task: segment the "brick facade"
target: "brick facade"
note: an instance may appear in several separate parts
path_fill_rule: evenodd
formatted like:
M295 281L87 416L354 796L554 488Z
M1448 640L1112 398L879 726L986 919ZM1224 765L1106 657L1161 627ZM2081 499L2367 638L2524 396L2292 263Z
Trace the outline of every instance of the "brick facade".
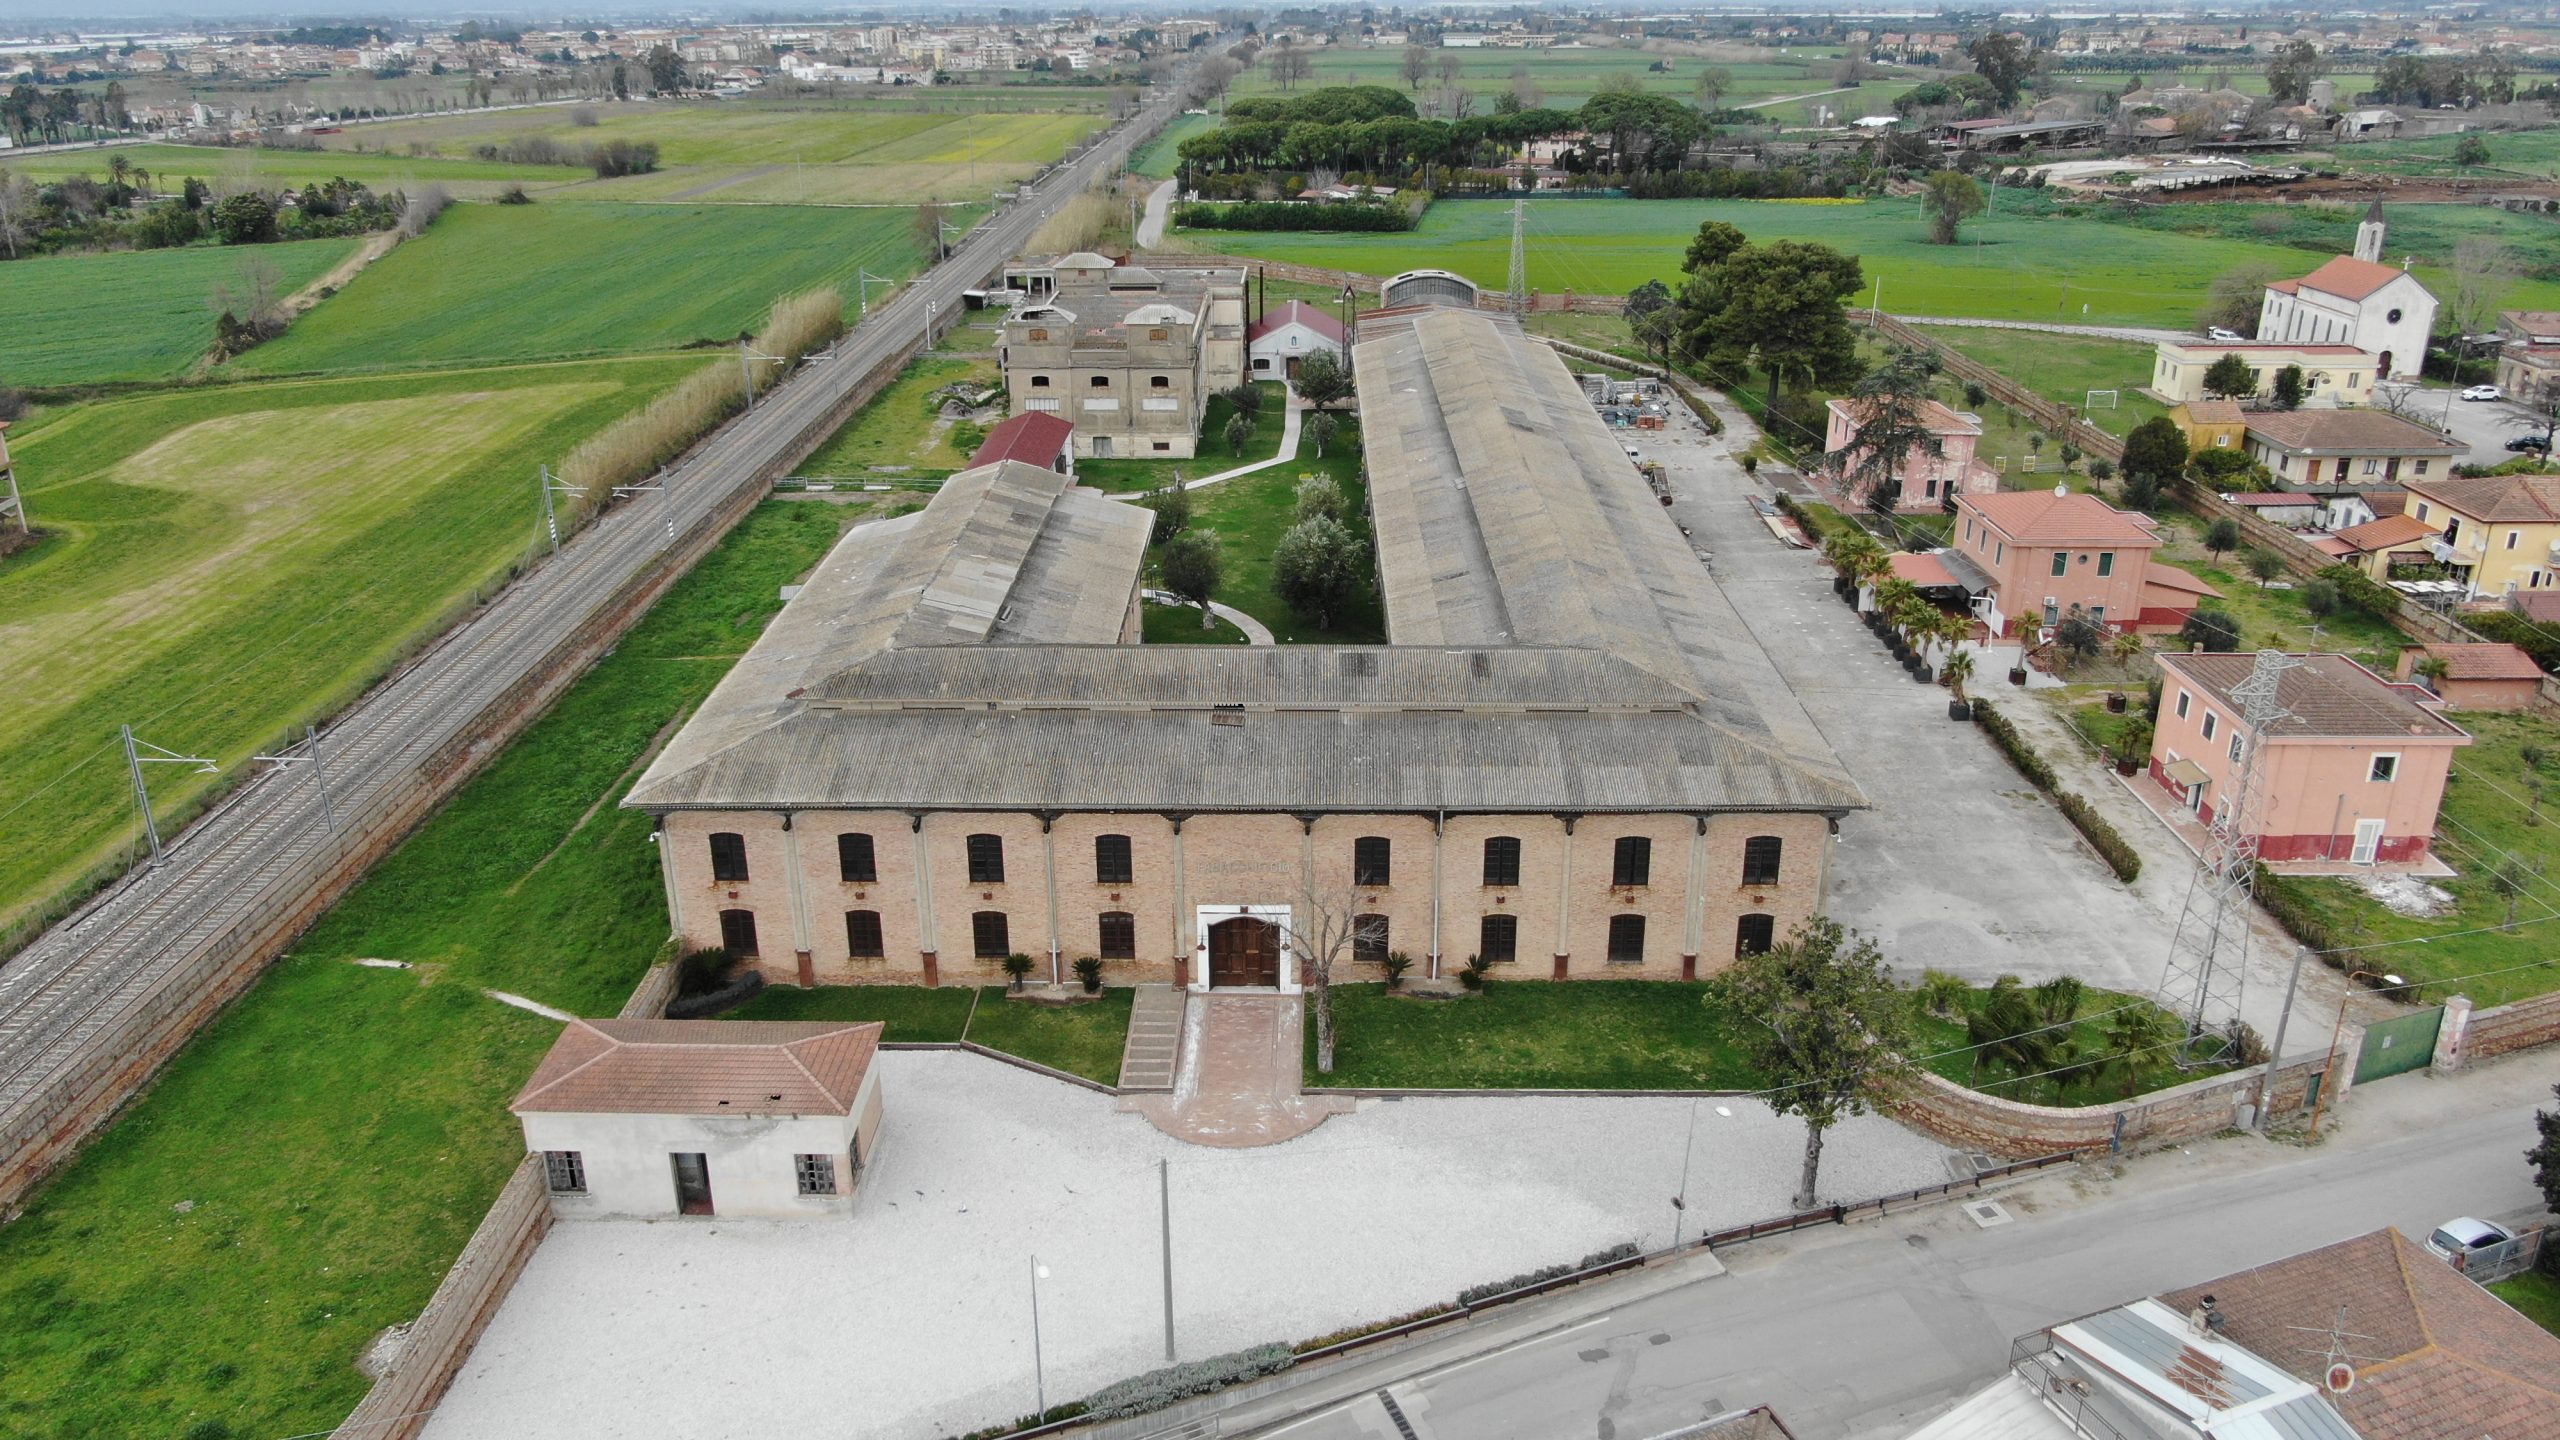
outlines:
M1459 815L1345 815L1093 813L1041 816L1026 812L854 812L676 812L667 815L659 839L675 929L687 949L723 945L723 911L751 915L759 970L779 983L1000 983L1002 953L1032 956L1035 979L1072 979L1075 959L1102 955L1104 914L1130 915L1135 957L1105 959L1106 983L1187 982L1196 974L1201 909L1299 904L1308 895L1386 919L1389 949L1412 957L1415 976L1452 973L1480 951L1486 916L1516 920L1512 978L1698 978L1729 963L1752 916L1776 939L1819 910L1832 846L1825 817L1809 814ZM1386 884L1353 885L1355 845L1368 836L1389 842ZM1519 841L1518 884L1486 884L1486 841L1497 836ZM1002 880L970 880L970 836L994 836L1002 851ZM844 879L838 836L869 835L874 879ZM1129 880L1102 880L1095 842L1104 835L1128 837ZM746 878L715 880L712 836L741 837ZM1776 879L1745 884L1745 855L1754 837L1777 841ZM876 914L883 955L853 956L848 911ZM1611 959L1612 922L1626 915L1643 919L1639 958ZM1641 884L1617 885L1620 841L1646 842ZM976 915L1004 916L1004 951L978 956ZM1350 978L1379 979L1377 966L1358 965Z

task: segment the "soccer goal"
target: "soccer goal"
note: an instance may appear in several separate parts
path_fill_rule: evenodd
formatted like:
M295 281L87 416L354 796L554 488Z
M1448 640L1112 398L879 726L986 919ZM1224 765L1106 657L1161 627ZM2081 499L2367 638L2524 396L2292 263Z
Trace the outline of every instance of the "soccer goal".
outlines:
M2118 408L2118 390L2114 389L2087 390L2085 400L2084 409L2091 410L2102 408L2113 410Z

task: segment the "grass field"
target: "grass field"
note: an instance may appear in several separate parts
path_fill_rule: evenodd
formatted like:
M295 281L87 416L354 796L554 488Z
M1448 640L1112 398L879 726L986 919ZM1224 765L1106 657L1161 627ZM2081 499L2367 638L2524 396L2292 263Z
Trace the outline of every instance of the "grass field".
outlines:
M2346 608L2316 623L2302 603L2300 588L2272 589L2263 586L2247 572L2238 551L2213 557L2201 544L2206 522L2183 510L2163 514L2166 543L2158 553L2160 558L2199 577L2222 593L2217 605L2240 622L2242 651L2273 648L2297 652L2320 651L2343 653L2380 672L2391 672L2408 637L2386 623Z
M0 854L0 924L139 840L139 826L116 747L118 724L131 723L145 739L237 769L258 746L345 699L531 545L537 520L530 468L704 363L693 356L333 381L210 387L62 408L17 437L12 446L31 512L60 539L0 568L0 690L18 698L0 711ZM172 765L151 776L166 817L214 781Z
M919 478L939 478L963 467L969 457L951 444L952 426L941 419L931 397L944 387L967 380L991 387L1001 378L991 360L926 359L914 363L798 467L798 474L814 477L862 477L873 467L898 467Z
M119 156L151 176L150 189L155 194L176 194L185 178L197 178L220 187L288 187L342 176L377 189L410 189L433 181L460 195L480 195L514 182L532 186L564 183L582 178L587 172L564 167L504 164L468 158L167 144L158 143L110 149L36 153L0 160L0 167L44 183L83 173L104 181L110 156Z
M2046 399L2076 408L2085 405L2092 390L2114 389L2119 393L2116 407L2089 410L2086 417L2119 438L2146 419L2167 414L2168 408L2136 391L2152 378L2153 348L2140 343L2079 336L1941 326L1927 332L1956 351L2000 371Z
M275 266L284 294L300 289L342 261L362 242L349 238L246 247L199 247L134 252L45 256L0 264L0 385L46 388L174 378L200 358L212 342L214 315L207 302L217 285L240 289L242 266L253 259Z
M1525 68L1541 104L1562 108L1577 107L1611 78L1624 76L1649 92L1694 99L1703 70L1720 67L1730 79L1720 103L1727 107L1834 88L1833 76L1842 52L1836 48L1738 49L1727 59L1664 55L1633 49L1578 47L1540 50L1472 48L1433 49L1421 92L1430 93L1442 88L1438 67L1445 56L1460 63L1459 85L1483 97L1511 92L1515 68ZM1367 84L1407 89L1401 74L1402 46L1318 48L1312 52L1312 75L1297 92L1321 86ZM1275 93L1268 65L1258 65L1238 79L1237 95ZM1649 64L1668 58L1671 69L1651 72Z
M723 1019L885 1021L885 1041L951 1042L963 1039L1106 1084L1116 1084L1135 990L1107 988L1098 1000L1064 1007L1006 1000L1006 986L925 988L906 986L846 985L803 990L785 986L770 987Z
M2547 1331L2560 1335L2560 1281L2538 1271L2530 1271L2487 1287L2496 1295Z
M665 938L666 924L648 817L613 807L661 729L705 694L778 607L777 588L805 573L839 534L840 506L766 505L741 525L538 723L360 885L246 996L189 1045L167 1072L0 1236L0 1434L270 1436L327 1431L366 1389L352 1362L380 1329L416 1315L522 1151L506 1107L558 1027L481 996L487 985L591 1016L615 1011ZM409 960L412 971L354 967L356 956Z
M1177 117L1133 157L1129 167L1132 173L1160 180L1175 177L1179 167L1178 148L1182 141L1214 129L1219 121L1212 115L1183 115Z
M1368 1086L1409 1088L1750 1089L1761 1082L1730 1039L1730 1021L1708 1004L1704 983L1628 981L1559 984L1494 980L1473 997L1447 1001L1398 998L1377 985L1336 985L1332 998L1337 1018L1336 1070L1328 1077L1314 1068L1314 1019L1308 1020L1305 1080L1309 1086Z
M914 271L921 258L905 210L572 204L550 201L530 206L466 205L447 212L427 234L394 250L278 339L241 357L231 368L261 375L507 361L731 343L759 324L771 302L784 293L852 279L858 266L897 277Z
M1223 571L1212 598L1262 620L1282 643L1371 644L1384 642L1384 622L1373 590L1327 631L1308 623L1278 597L1272 582L1272 550L1294 521L1296 487L1302 476L1330 475L1344 492L1346 522L1365 543L1369 537L1355 420L1345 414L1343 427L1321 460L1314 457L1312 444L1302 444L1298 461L1194 491L1194 525L1216 532L1221 540Z
M1148 644L1210 644L1237 645L1249 643L1242 631L1225 619L1215 619L1211 626L1203 628L1198 607L1151 604L1141 607L1142 642Z
M2326 920L2341 946L2389 945L2346 956L2351 967L2394 973L2425 984L2424 1001L2431 1004L2460 992L2483 1008L2560 989L2560 949L2552 941L2560 914L2560 816L2537 816L2533 796L2538 785L2546 796L2545 811L2560 793L2560 726L2537 718L2461 710L2450 717L2475 737L2473 745L2458 751L2439 814L2435 854L2460 872L2452 879L2432 881L2455 895L2455 907L2432 919L2414 919L2390 912L2345 880L2283 878L2278 883ZM2505 929L2509 905L2490 879L2504 857L2514 857L2527 871L2514 909L2515 929ZM2540 768L2527 766L2520 751L2530 744L2545 752Z
M1224 394L1213 395L1204 408L1196 458L1176 461L1103 459L1079 461L1076 467L1079 483L1109 492L1126 494L1141 493L1170 485L1178 475L1192 479L1268 459L1276 455L1286 424L1286 391L1279 382L1256 382L1264 402L1254 418L1255 431L1239 451L1225 440L1224 431L1235 410Z
M1755 240L1791 239L1821 242L1860 256L1869 288L1881 281L1881 305L1889 313L2188 327L2213 276L2240 264L2260 261L2292 274L2311 268L2304 253L2284 245L2146 231L2093 218L2004 215L1970 223L1959 246L1931 246L1916 201L1861 202L1552 200L1529 202L1526 252L1530 282L1538 291L1621 294L1648 279L1677 280L1683 249L1705 219L1732 222ZM1383 277L1428 260L1495 289L1508 283L1510 206L1503 202L1442 202L1431 207L1418 231L1404 235L1253 233L1185 230L1179 236L1197 249L1340 267ZM2560 283L2522 280L2507 297L2512 305L2560 304ZM2418 273L2441 293L2451 291L2423 265Z

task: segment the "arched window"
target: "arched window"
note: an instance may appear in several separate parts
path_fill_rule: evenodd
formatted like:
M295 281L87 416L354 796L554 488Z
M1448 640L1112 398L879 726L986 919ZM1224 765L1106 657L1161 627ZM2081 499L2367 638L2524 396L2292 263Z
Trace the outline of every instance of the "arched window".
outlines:
M1483 885L1515 887L1519 884L1521 849L1519 838L1509 836L1493 836L1484 841Z
M1641 964L1644 958L1646 919L1640 914L1620 914L1611 917L1609 925L1607 959L1611 964Z
M1612 885L1626 887L1649 885L1650 861L1650 839L1643 837L1622 837L1615 842Z
M1137 958L1134 917L1130 912L1112 911L1099 915L1099 957L1106 960L1127 960Z
M848 952L852 958L882 958L885 954L880 914L872 910L851 910L845 912Z
M867 834L846 833L838 836L840 875L841 881L863 883L876 882L877 874L873 838Z
M1774 944L1774 917L1768 914L1752 913L1740 916L1737 923L1735 953L1737 957L1767 953Z
M1098 374L1090 377L1089 382L1089 388L1104 389L1109 387L1110 381L1108 376Z
M1387 837L1365 836L1356 839L1354 844L1353 883L1358 886L1385 886L1390 884L1391 862L1391 842Z
M971 883L982 884L1001 883L1005 880L1002 838L992 833L970 834L966 840L968 877Z
M759 954L755 919L752 911L741 909L730 909L719 912L723 948L733 957L753 957Z
M1002 959L1010 953L1008 916L1002 911L979 911L972 914L973 949L976 957L982 959Z
M1485 915L1480 921L1477 958L1484 964L1507 963L1516 960L1517 917L1509 914Z
M717 882L743 882L750 878L744 836L738 833L720 832L708 836L713 878Z
M1353 961L1363 963L1382 963L1390 951L1390 929L1387 917L1379 914L1360 914L1353 918L1351 954Z
M1170 388L1170 377L1165 375L1152 375L1150 379L1150 388L1156 390L1165 390Z
M1095 837L1096 882L1100 884L1133 884L1133 861L1131 840L1128 835L1110 834Z
M1741 884L1748 885L1765 885L1777 883L1781 872L1783 840L1775 836L1755 836L1745 841Z

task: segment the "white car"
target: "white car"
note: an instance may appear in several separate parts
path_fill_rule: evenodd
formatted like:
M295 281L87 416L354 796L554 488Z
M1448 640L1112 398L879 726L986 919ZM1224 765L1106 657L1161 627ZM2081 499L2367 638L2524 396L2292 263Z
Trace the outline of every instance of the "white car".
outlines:
M2497 401L2504 398L2501 390L2497 385L2482 384L2462 389L2460 398L2466 401Z
M2238 343L2243 341L2244 337L2226 327L2209 327L2206 333L2209 340L2226 343Z
M2429 1235L2425 1243L2430 1252L2461 1268L2463 1258L2476 1251L2512 1241L2515 1237L2512 1232L2497 1224L2469 1217L2461 1217L2444 1222Z

